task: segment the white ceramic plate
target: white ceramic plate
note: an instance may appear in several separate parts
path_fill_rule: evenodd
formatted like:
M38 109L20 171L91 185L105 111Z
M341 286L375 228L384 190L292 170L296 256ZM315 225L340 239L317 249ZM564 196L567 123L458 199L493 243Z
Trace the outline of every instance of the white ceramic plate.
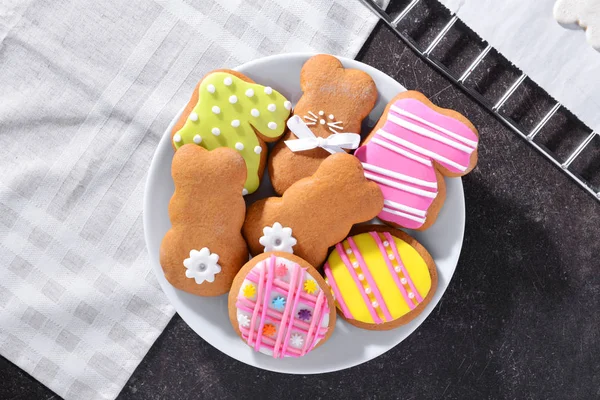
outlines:
M301 358L274 359L254 351L239 338L231 326L227 310L227 295L214 298L198 297L173 288L164 277L159 261L159 249L162 238L170 227L168 215L168 204L174 190L171 174L171 162L174 153L170 141L170 132L178 117L176 116L164 134L152 161L145 190L144 209L144 221L145 237L153 269L164 292L184 321L199 335L210 344L231 357L258 368L285 373L302 374L324 373L348 368L373 359L397 345L412 333L427 317L442 297L455 270L462 245L465 220L464 197L460 178L447 179L447 198L435 225L424 232L410 232L426 247L433 257L438 268L439 282L434 298L420 315L410 323L394 330L380 332L357 329L338 317L334 333L327 342L314 351ZM272 86L295 104L301 95L299 79L301 67L311 54L286 54L264 58L243 65L236 69L263 85ZM369 66L354 60L340 58L346 68L353 68L365 71L372 76L379 90L379 98L376 106L364 123L366 132L375 124L389 100L398 93L405 90L403 86L387 75ZM258 193L253 194L250 199L272 195L267 177Z

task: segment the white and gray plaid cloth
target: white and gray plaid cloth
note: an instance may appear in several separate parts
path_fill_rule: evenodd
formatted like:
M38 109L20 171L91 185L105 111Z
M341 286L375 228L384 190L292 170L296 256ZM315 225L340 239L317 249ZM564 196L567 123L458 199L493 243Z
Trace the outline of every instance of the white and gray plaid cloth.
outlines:
M162 133L201 77L213 68L232 67L256 58L283 52L326 52L354 58L377 21L357 0L130 0L126 1L52 0L4 0L0 6L0 353L66 399L114 399L174 313L161 291L149 267L142 226L142 200L147 168Z

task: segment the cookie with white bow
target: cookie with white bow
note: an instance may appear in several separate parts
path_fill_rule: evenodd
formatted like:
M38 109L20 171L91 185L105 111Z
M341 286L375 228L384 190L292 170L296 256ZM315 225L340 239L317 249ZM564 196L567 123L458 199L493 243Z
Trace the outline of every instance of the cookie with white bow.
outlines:
M305 63L301 71L300 82L303 94L293 110L293 116L287 123L289 129L275 146L269 157L268 164L269 173L274 190L281 195L294 183L315 173L324 159L333 153L350 151L357 148L363 119L367 117L375 105L378 95L376 86L372 78L365 72L354 69L346 69L335 56L321 54L312 57Z

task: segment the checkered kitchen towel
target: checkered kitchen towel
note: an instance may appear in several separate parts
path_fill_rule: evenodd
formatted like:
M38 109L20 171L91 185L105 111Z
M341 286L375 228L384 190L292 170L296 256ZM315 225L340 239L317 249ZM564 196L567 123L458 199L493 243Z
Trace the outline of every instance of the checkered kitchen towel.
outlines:
M114 399L174 313L150 270L142 229L142 198L146 172L161 135L198 80L212 68L235 66L261 56L292 51L324 52L354 57L377 21L357 0L106 0L3 0L0 5L0 353L66 399Z

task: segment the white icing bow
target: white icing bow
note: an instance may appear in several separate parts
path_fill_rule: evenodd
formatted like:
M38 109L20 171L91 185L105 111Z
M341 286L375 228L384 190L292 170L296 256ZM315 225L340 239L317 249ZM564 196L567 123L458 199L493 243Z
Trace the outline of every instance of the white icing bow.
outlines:
M285 143L289 149L295 152L308 150L320 147L332 154L337 153L344 152L344 149L356 149L360 143L360 135L355 133L336 133L326 138L318 137L312 132L299 116L292 116L287 122L288 127L298 139L287 140Z

